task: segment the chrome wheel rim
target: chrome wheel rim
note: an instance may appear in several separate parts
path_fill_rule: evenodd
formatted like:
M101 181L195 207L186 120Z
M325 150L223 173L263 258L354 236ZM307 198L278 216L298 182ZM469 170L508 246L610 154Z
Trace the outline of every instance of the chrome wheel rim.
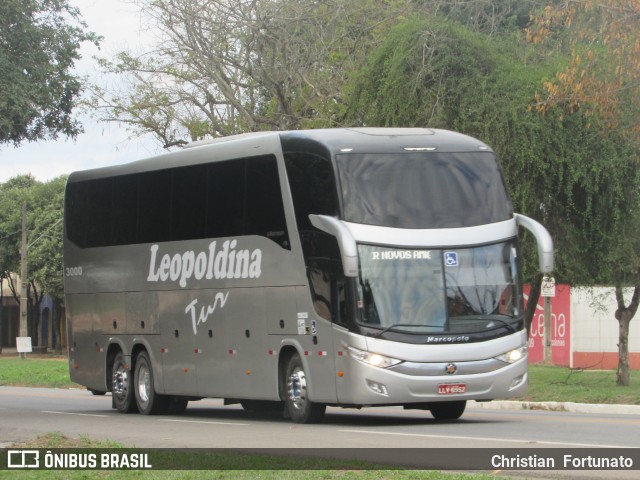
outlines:
M139 365L138 382L138 397L141 403L146 404L149 400L151 388L151 377L149 369L146 365Z
M126 370L124 365L119 365L117 369L114 371L113 378L113 393L121 397L126 396L128 388L128 371Z
M287 387L288 397L293 407L297 410L301 410L305 408L307 401L307 392L306 394L307 387L305 373L300 367L296 367L289 377Z

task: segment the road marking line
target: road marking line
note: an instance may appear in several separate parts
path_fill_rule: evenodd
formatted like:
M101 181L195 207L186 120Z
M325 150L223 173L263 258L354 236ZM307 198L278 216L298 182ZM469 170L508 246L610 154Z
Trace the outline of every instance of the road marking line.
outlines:
M512 439L485 437L452 436L446 435L415 434L413 433L388 432L380 431L357 430L338 430L339 432L368 434L379 435L386 435L429 438L463 440L490 441L519 443L536 445L540 444L549 445L557 445L596 448L629 448L629 445L613 445L591 444L553 441L536 441Z
M108 415L96 414L87 414L70 412L50 411L41 411L41 413L57 414L64 415L86 416L93 417L108 417Z
M243 426L251 426L251 424L239 423L227 422L205 421L186 420L168 419L160 419L157 421L168 422L185 423L208 424L220 425Z

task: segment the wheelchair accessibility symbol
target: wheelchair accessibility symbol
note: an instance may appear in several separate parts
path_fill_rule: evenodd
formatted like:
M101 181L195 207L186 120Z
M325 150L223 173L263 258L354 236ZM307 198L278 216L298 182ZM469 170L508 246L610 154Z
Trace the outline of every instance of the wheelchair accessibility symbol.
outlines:
M444 260L445 266L452 267L458 266L458 256L457 252L445 252L444 255Z

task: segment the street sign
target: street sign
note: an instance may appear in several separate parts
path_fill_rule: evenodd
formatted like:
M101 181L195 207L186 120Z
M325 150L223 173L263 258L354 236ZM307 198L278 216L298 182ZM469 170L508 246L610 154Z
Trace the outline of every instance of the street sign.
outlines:
M555 278L551 277L545 276L542 281L541 292L541 297L555 297Z
M32 341L31 337L16 337L16 349L17 353L32 353Z

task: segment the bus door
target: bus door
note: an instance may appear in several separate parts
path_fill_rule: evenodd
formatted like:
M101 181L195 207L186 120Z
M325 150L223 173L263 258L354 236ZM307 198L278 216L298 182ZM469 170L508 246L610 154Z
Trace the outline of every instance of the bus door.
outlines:
M311 344L307 353L309 357L313 400L319 402L334 402L338 400L336 393L337 383L341 382L337 375L337 367L342 366L338 359L343 355L341 347L342 342L341 337L345 330L343 326L347 321L345 279L340 261L330 257L308 257L306 261L307 265L307 274L312 307L308 313L309 320L301 319L301 323L308 325L307 335L310 336ZM307 311L302 311L297 315L306 316Z

